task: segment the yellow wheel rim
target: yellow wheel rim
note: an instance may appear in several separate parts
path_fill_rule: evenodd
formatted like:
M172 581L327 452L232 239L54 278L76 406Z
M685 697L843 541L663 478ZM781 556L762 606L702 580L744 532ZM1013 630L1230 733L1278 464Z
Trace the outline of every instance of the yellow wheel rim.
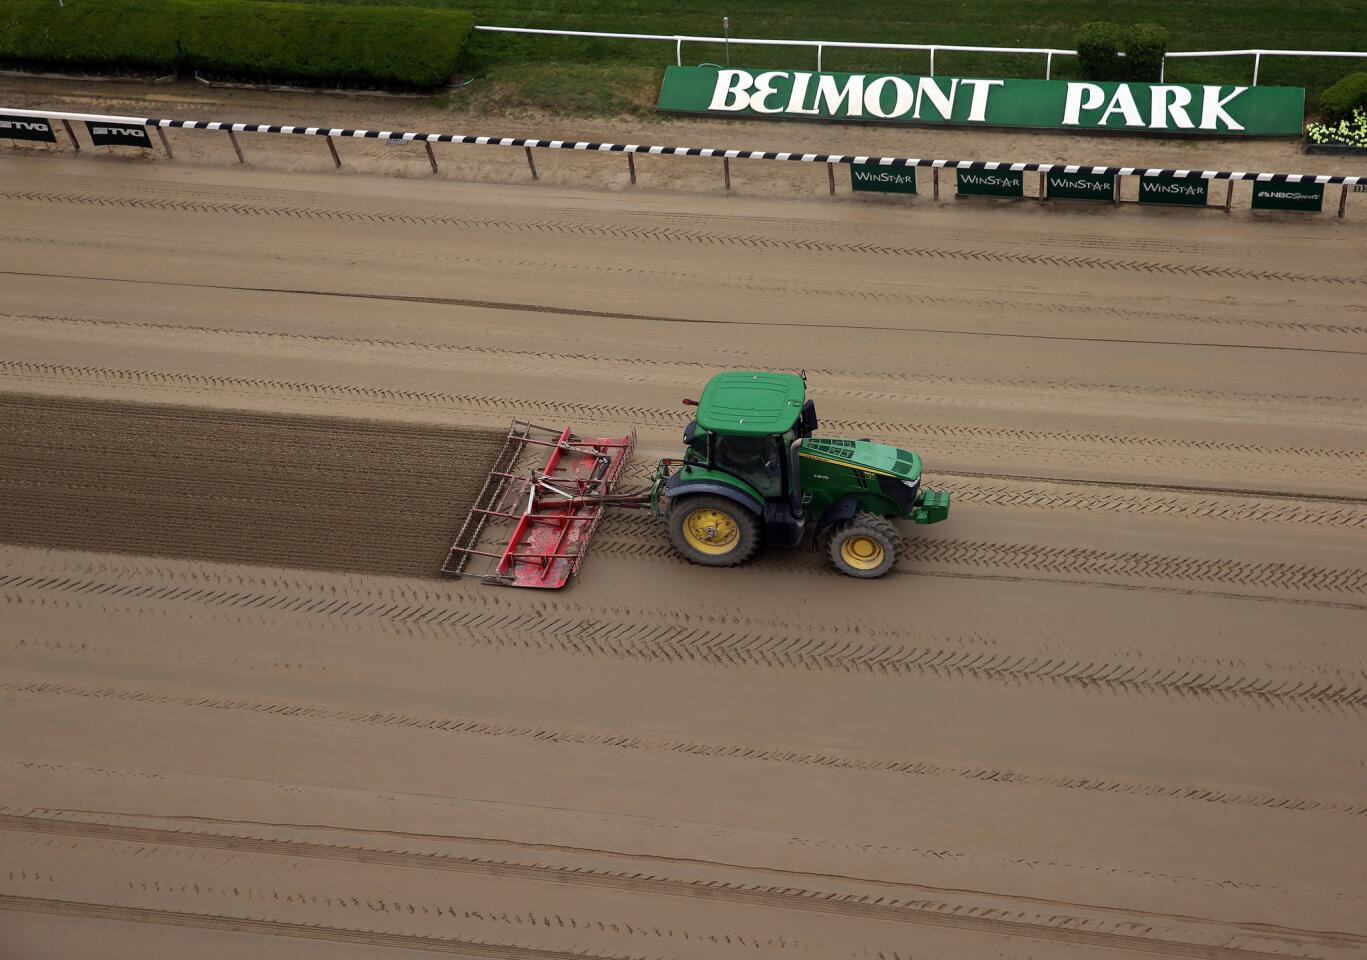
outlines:
M853 568L863 570L875 569L883 563L885 554L883 546L876 540L870 537L857 535L848 538L841 545L841 556L845 563Z
M692 511L683 519L682 530L685 540L695 549L708 555L723 555L730 552L738 546L740 539L740 526L726 513L717 510L705 508Z

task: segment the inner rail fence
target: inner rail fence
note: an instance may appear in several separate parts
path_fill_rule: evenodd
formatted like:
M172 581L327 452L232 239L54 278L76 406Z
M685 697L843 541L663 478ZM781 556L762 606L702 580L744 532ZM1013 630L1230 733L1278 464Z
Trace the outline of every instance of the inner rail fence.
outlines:
M227 134L240 164L246 161L237 133L289 135L323 138L336 168L343 166L336 141L350 139L375 140L390 144L423 143L434 175L440 169L432 144L461 144L522 149L533 180L540 178L532 150L567 150L597 154L620 154L626 157L631 184L637 181L634 157L640 155L721 159L725 189L731 191L730 161L747 160L825 164L830 195L836 193L835 169L839 164L851 168L851 187L859 191L859 175L929 167L934 198L940 199L940 170L955 170L958 195L964 195L965 174L1017 174L1038 173L1040 188L1034 199L1079 199L1073 192L1052 186L1056 177L1110 178L1111 184L1089 198L1119 205L1123 178L1139 177L1141 203L1145 179L1167 188L1175 184L1204 184L1200 203L1180 202L1184 206L1216 207L1204 199L1210 181L1227 182L1223 211L1230 212L1234 182L1253 181L1255 207L1259 190L1274 185L1320 192L1313 207L1282 207L1319 212L1325 186L1340 186L1338 217L1344 217L1349 191L1367 192L1367 176L1298 174L1048 163L936 159L614 143L358 129L331 127L121 116L0 107L0 137L57 144L55 121L60 121L74 150L83 149L71 123L84 123L91 144L152 149L148 128L154 129L168 158L175 159L166 129L212 131ZM911 189L894 192L916 193L914 172ZM1007 196L1000 193L975 193L979 196ZM1015 196L1024 199L1023 187Z
M730 45L807 47L816 51L816 70L823 70L823 54L826 49L852 49L922 51L929 53L929 75L935 75L936 52L957 52L1041 55L1045 57L1044 79L1051 79L1054 57L1077 57L1077 50L1042 47L999 47L943 44L917 44L849 41L745 38L668 34L642 34L478 25L473 29L486 32L569 37L672 42L676 49L676 65L683 65L682 51L684 42ZM1160 81L1165 79L1167 61L1171 59L1253 57L1252 83L1257 86L1262 57L1317 57L1367 59L1367 51L1316 51L1255 48L1251 49L1200 51L1175 51L1165 53L1160 70Z

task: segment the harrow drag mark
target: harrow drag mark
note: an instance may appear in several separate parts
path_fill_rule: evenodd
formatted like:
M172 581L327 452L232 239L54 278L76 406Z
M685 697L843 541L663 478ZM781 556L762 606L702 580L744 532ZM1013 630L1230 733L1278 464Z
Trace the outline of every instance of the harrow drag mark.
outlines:
M435 576L435 562L479 486L498 440L488 431L204 409L35 397L0 392L0 487L8 506L0 515L0 541L20 544L406 576Z

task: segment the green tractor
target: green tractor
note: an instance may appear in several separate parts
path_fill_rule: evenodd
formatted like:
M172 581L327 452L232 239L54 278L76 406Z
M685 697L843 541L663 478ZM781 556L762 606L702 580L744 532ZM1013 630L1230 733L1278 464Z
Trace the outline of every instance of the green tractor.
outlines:
M710 566L733 566L749 560L761 546L796 547L810 526L815 548L827 554L838 570L860 579L881 577L899 561L904 546L893 519L928 525L947 518L950 493L921 488L921 461L917 454L867 440L813 439L818 426L814 403L806 398L806 375L728 371L711 378L698 401L684 401L697 407L697 416L684 431L685 454L681 460L664 460L658 467L651 505L658 506L661 491L666 499L662 511L673 546L692 562Z

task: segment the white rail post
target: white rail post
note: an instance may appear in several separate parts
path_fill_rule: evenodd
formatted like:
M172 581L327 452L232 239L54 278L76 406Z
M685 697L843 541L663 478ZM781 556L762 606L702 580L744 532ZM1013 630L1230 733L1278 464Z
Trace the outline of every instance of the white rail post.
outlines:
M682 66L681 53L681 49L683 40L682 37L676 36L676 65Z
M62 120L66 133L70 140L74 149L78 154L81 150L80 145L75 135L69 119L62 118Z
M1046 55L1046 73L1045 78L1046 80L1051 79L1051 73L1053 52L1049 51Z
M235 133L230 127L227 132L240 164L245 164L244 157Z
M168 139L162 127L159 124L156 128L163 147L167 155L168 159L174 159L174 155Z
M530 147L524 147L524 149L531 174L533 180L538 180L539 177L533 157L532 150Z
M1160 83L1165 81L1166 54L1164 54L1160 60Z
M816 46L817 50L817 71L822 73L822 63L823 49L824 45L818 42Z
M1253 76L1253 85L1257 86L1258 80L1261 55L1261 51L1255 51L1255 60Z
M935 47L931 46L929 53L929 76L935 76Z

